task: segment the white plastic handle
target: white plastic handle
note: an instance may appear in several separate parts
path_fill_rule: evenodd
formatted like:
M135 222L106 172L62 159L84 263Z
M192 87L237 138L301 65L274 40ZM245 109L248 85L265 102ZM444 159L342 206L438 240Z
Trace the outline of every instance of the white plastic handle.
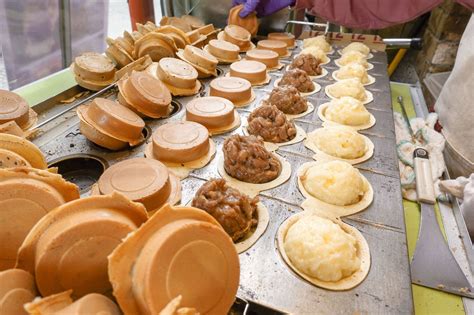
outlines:
M416 180L416 184L417 198L419 202L433 204L436 202L430 162L428 156L428 152L423 149L416 149L414 153L414 165Z

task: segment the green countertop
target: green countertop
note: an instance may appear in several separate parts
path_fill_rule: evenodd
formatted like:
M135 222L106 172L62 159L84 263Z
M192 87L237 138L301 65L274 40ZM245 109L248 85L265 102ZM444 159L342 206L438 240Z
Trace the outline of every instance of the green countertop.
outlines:
M416 285L412 285L415 314L451 314L449 315L465 314L462 299L461 297L432 289ZM411 259L415 249L418 233L420 221L420 212L419 205L414 202L403 200L404 213L407 238L408 250ZM391 82L391 86L392 104L394 111L401 112L401 108L397 101L398 96L403 96L407 114L411 118L416 117L416 115L412 101L409 86L405 84L399 84ZM441 224L439 210L436 206L438 220Z
M14 91L26 99L30 106L32 107L78 84L75 81L73 73L69 69L65 69L42 79L29 84L19 88Z

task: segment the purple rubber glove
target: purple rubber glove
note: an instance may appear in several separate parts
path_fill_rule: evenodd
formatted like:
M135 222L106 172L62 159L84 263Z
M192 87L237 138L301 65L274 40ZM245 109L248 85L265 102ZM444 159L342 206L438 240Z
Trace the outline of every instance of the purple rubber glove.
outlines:
M247 16L256 10L257 17L262 17L270 15L286 7L294 5L296 0L232 0L232 7L243 3L244 7L240 12L239 15L242 19Z

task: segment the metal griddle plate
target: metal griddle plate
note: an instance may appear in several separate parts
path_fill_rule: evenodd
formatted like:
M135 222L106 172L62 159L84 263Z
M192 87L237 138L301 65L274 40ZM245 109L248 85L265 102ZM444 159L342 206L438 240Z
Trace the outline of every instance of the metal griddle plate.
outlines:
M303 280L289 269L280 256L275 244L275 239L278 227L288 216L300 211L299 204L304 200L297 188L296 171L301 164L311 160L312 153L300 143L284 147L278 151L292 164L292 178L284 184L261 194L261 199L270 211L271 221L265 233L255 245L240 255L241 273L239 296L265 304L281 310L299 314L327 313L336 314L412 313L413 307L402 201L395 144L395 137L386 56L385 52L374 52L374 58L368 60L376 67L368 72L376 78L376 83L365 88L373 93L374 101L366 106L377 119L376 126L362 132L375 143L375 155L369 160L356 166L371 183L375 192L374 202L369 208L343 220L356 227L367 240L371 251L372 261L370 273L364 282L352 290L341 292L334 292L316 287ZM127 151L113 152L98 147L90 143L79 133L77 116L71 111L43 128L46 132L35 140L50 161L70 154L87 153L100 156L112 164L124 159L143 155L144 145ZM309 132L322 125L317 116L317 107L330 99L324 93L325 86L334 82L330 73L338 67L333 63L339 56L336 52L331 55L331 63L325 66L330 74L317 81L323 87L321 91L309 97L316 109L313 113L296 120L296 124ZM186 204L206 179L218 177L215 159L203 169L193 171L190 177L182 181L183 187L182 203ZM269 85L255 89L258 98L249 106L238 110L242 116L247 116L260 102L263 96L272 89L273 83L280 75L272 71L272 81ZM172 120L180 120L184 114L183 108L177 115L167 119L145 121L153 131L160 125ZM224 139L229 134L214 137L219 152ZM56 110L52 108L45 111L40 119L45 119ZM193 97L179 97L178 101L184 105ZM231 133L243 134L240 128ZM204 80L207 93L209 80ZM219 66L227 72L229 66ZM115 98L114 94L107 97ZM296 49L293 55L300 50Z

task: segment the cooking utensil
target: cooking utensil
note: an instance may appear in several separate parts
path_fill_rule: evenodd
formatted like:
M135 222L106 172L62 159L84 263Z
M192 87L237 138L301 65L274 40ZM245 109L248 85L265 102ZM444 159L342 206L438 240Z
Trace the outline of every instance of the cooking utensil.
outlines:
M300 25L309 26L314 30L319 27L324 29L324 35L328 35L327 34L329 31L329 22L325 23L318 23L303 21L293 20L289 20L286 22L285 29L289 26L287 25L293 24Z
M413 283L454 294L471 298L474 298L474 290L458 264L444 238L437 221L434 208L435 198L434 189L432 180L431 169L428 153L425 149L417 148L414 152L414 162L416 181L417 198L421 208L421 219L418 240L411 264L411 274Z
M412 128L408 118L408 117L404 104L402 95L397 97L397 102L400 104L402 112L402 115L408 127L408 129L412 139L415 139L415 135Z
M278 315L289 314L289 313L277 310L273 308L244 298L236 297L236 299L229 313L229 314L234 315L258 315L256 314L263 315Z

